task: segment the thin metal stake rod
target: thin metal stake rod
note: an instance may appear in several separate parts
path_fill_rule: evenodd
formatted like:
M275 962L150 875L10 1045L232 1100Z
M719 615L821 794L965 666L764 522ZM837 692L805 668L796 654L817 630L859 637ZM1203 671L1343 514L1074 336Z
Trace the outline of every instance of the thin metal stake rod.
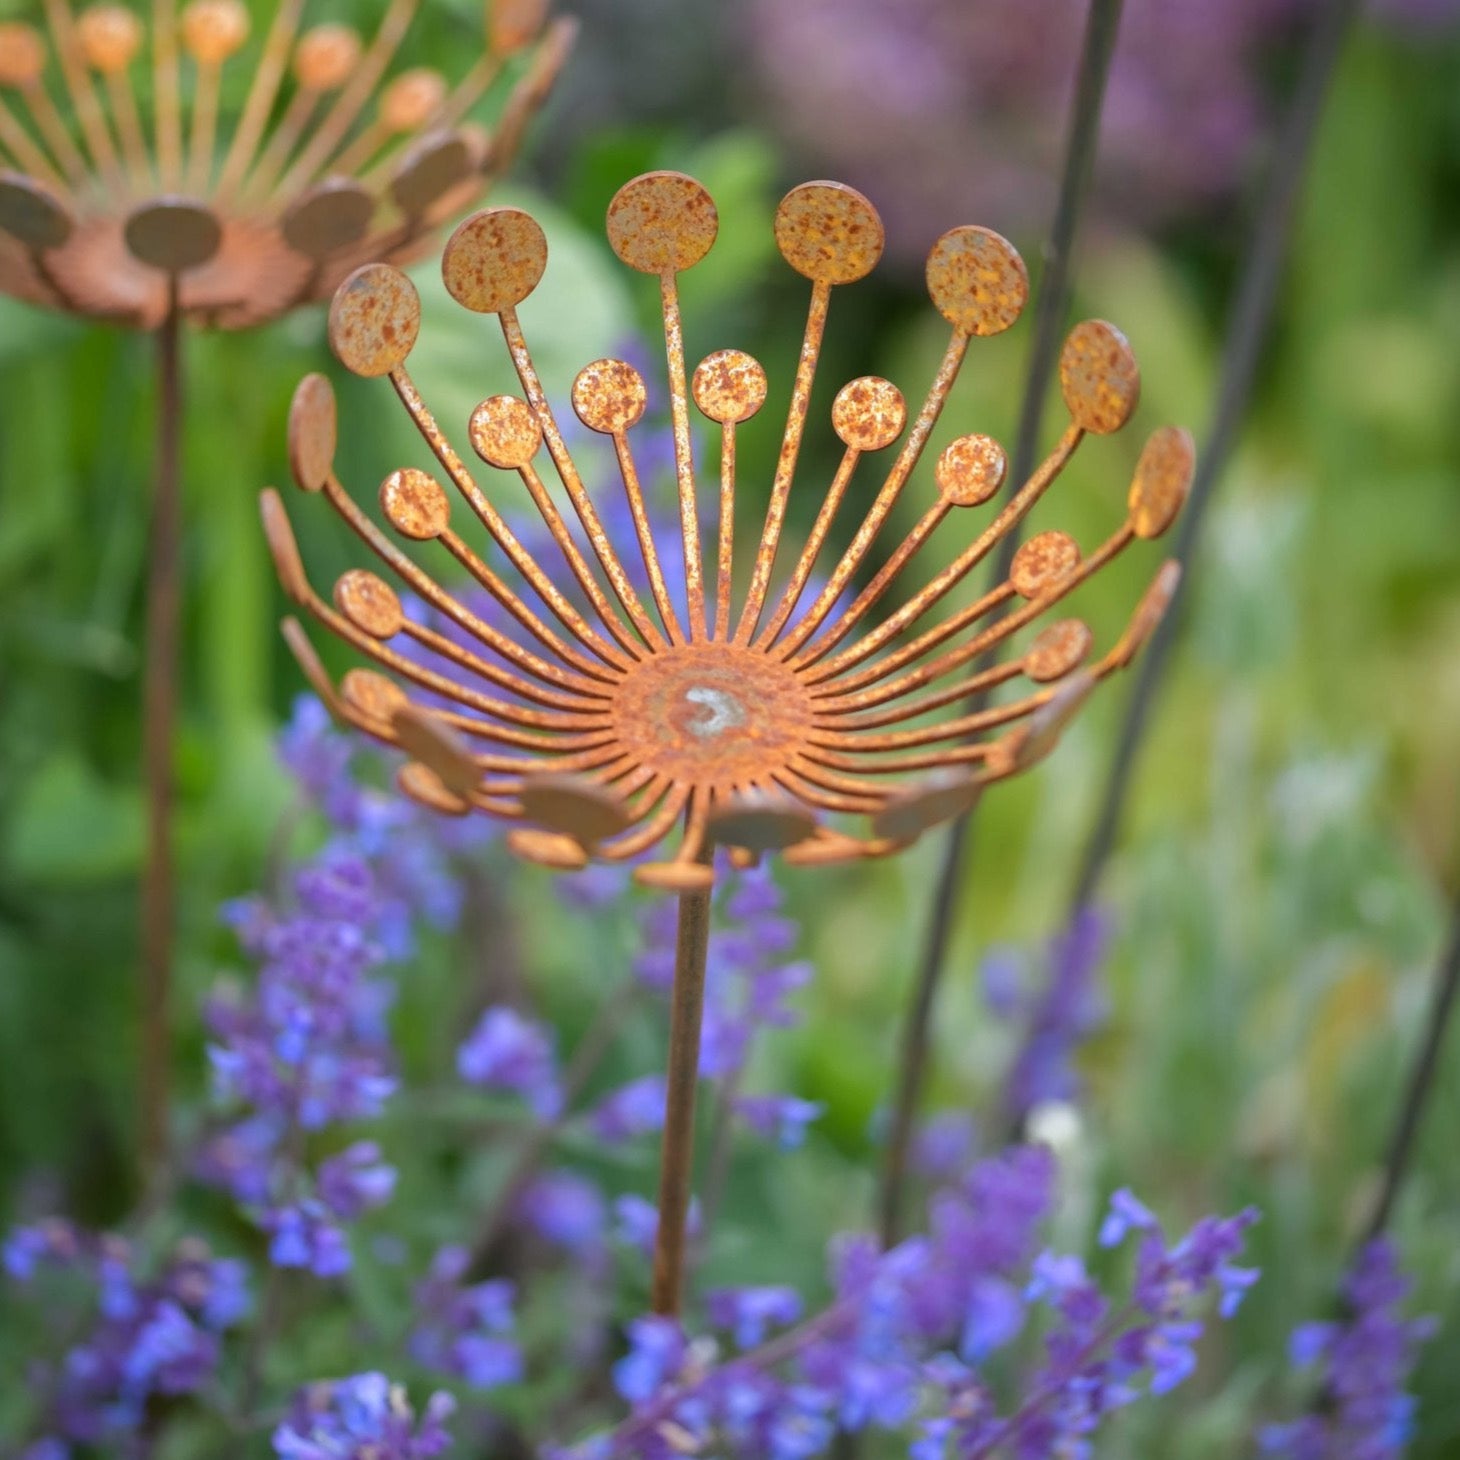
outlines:
M1448 944L1438 966L1422 1039L1388 1146L1382 1187L1364 1234L1362 1246L1383 1234L1389 1223L1399 1191L1408 1172L1423 1113L1434 1084L1443 1044L1460 992L1460 889L1457 893Z
M712 894L708 888L679 894L675 973L671 998L671 1020L666 1088L666 1115L662 1141L657 1230L653 1257L652 1306L655 1313L674 1317L680 1311L686 1246L686 1228L692 1180L695 1110Z
M1252 245L1239 285L1224 353L1224 364L1213 418L1178 528L1174 554L1185 568L1174 601L1141 658L1099 811L1073 883L1069 904L1070 917L1091 899L1114 846L1137 757L1166 668L1210 496L1225 467L1246 412L1271 317L1301 191L1301 184L1331 81L1348 32L1360 8L1360 0L1331 0L1313 23L1293 101L1284 120L1259 205Z
M1087 16L1060 190L1040 282L1034 333L1009 480L1017 484L1028 479L1036 457L1044 404L1058 358L1060 336L1068 306L1072 255L1078 222L1096 154L1105 91L1124 0L1091 0ZM885 1246L897 1241L909 1150L927 1063L931 1018L946 957L966 857L970 817L966 814L948 827L912 999L902 1037L896 1089L878 1201L880 1235ZM1016 530L1003 538L992 566L991 583L1004 581L1020 539Z
M181 422L180 319L177 304L177 275L170 275L168 311L157 332L158 407L154 496L149 548L144 697L144 769L147 797L147 831L142 893L143 966L141 992L140 1146L144 1183L150 1185L165 1169L168 1147L168 1115L171 1032L170 1005L174 909L171 828L173 790L171 757L175 717L180 610L180 426Z

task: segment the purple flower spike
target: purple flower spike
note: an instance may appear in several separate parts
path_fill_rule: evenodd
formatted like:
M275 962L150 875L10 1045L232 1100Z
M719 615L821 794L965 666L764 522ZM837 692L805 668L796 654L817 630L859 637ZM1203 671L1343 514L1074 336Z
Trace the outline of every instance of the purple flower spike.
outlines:
M556 1115L561 1105L552 1037L543 1027L504 1005L487 1009L458 1051L457 1070L465 1082L487 1089L521 1094L540 1118L549 1119Z
M369 1373L313 1385L300 1393L287 1419L274 1431L273 1452L283 1460L342 1460L346 1457L368 1457L372 1460L433 1460L448 1449L452 1440L444 1425L456 1406L447 1393L433 1394L418 1425L403 1388L392 1384L380 1373Z

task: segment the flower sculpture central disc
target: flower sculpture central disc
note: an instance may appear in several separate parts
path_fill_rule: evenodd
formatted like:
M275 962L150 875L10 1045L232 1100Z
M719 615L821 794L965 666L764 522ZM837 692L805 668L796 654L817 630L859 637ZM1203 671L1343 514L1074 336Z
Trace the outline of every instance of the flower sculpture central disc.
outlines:
M752 784L787 766L802 746L811 723L810 699L799 677L785 665L740 646L712 641L678 646L643 661L630 671L614 693L612 717L620 741L637 747L644 765L676 780L719 791Z

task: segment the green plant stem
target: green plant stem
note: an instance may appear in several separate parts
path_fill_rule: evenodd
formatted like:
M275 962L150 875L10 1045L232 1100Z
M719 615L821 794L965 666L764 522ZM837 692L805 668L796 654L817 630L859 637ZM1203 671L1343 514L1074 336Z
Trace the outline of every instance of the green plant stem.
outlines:
M1035 323L1009 480L1014 489L1030 475L1036 455L1045 400L1053 379L1070 292L1074 243L1097 149L1101 111L1122 10L1122 0L1092 0L1088 8L1059 195L1041 276ZM878 1223L884 1246L898 1238L912 1132L925 1080L932 1015L947 953L959 889L963 883L971 820L967 815L948 827L918 962L914 988L902 1034L886 1154L878 1190ZM1002 539L991 569L991 583L1004 581L1018 543L1016 532Z

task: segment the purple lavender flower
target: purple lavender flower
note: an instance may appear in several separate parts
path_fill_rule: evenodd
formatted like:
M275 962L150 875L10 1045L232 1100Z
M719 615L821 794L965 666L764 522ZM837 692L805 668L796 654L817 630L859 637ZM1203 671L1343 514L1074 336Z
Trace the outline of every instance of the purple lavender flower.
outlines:
M422 1317L407 1343L415 1361L439 1373L462 1379L475 1389L489 1389L520 1380L523 1370L521 1351L513 1338L515 1289L512 1283L497 1279L470 1285L462 1284L471 1256L464 1246L444 1246L436 1255L425 1280L415 1290L415 1310Z
M368 1457L372 1460L431 1460L449 1448L451 1439L443 1424L454 1411L455 1403L447 1393L432 1394L419 1423L403 1389L379 1373L367 1373L312 1385L299 1394L287 1419L274 1431L273 1452L284 1460L343 1460L347 1457Z
M764 1138L772 1140L783 1150L795 1149L803 1145L808 1127L824 1113L824 1105L788 1095L750 1095L737 1097L734 1103L735 1113L747 1127Z
M524 1097L540 1119L551 1119L558 1113L561 1103L552 1036L544 1027L505 1005L487 1009L458 1051L457 1071L466 1082L488 1089L515 1093Z
M706 1294L705 1301L708 1317L713 1326L731 1331L737 1348L748 1349L762 1342L770 1328L790 1326L801 1316L802 1302L794 1289L782 1286L716 1289Z
M594 1258L602 1250L608 1207L599 1188L585 1176L566 1170L544 1172L532 1182L518 1199L517 1214L524 1225L545 1241L583 1258Z
M1301 1324L1291 1335L1288 1354L1295 1369L1319 1368L1326 1402L1312 1413L1287 1423L1266 1426L1258 1433L1262 1452L1289 1460L1395 1460L1406 1452L1413 1428L1414 1398L1405 1391L1419 1348L1436 1330L1432 1319L1403 1319L1400 1311L1410 1291L1391 1243L1382 1237L1365 1246L1343 1289L1348 1313L1339 1321Z
M665 1106L665 1081L663 1076L655 1074L639 1078L610 1093L588 1116L590 1127L597 1138L609 1144L619 1144L634 1138L659 1131L663 1126Z

